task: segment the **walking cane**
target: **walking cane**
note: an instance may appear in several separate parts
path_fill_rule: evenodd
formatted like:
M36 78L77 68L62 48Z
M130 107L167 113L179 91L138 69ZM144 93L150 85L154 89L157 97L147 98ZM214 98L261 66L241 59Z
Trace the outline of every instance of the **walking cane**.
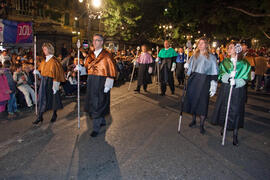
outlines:
M35 106L35 112L37 116L37 76L35 72L34 77L35 84L34 82L35 94L36 103ZM37 65L36 60L37 62L36 55L36 36L34 36L34 69L36 70L37 69Z
M78 78L77 76L77 82L78 80L77 85L77 96L78 112L78 129L80 129L80 72L79 68L80 62L80 41L78 38L77 45L78 50L77 54L78 52L78 56L77 67L78 65L77 72L78 70L77 74Z
M181 107L179 120L178 125L178 133L180 133L181 124L183 111L183 106L185 95L186 95L187 83L186 77L187 77L185 73L184 85L183 92L181 99ZM189 49L188 47L187 54L187 62L189 58Z
M227 108L225 121L223 133L222 144L223 147L225 144L226 130L227 128L228 118L230 106L231 99L232 93L233 85L231 85L228 99ZM242 48L240 44L236 44L235 48L236 54L236 60L234 63L233 61L234 71L236 71L236 65L238 57L238 55L242 50ZM234 76L232 77L233 81L235 77L235 73Z
M157 70L157 83L158 87L157 85L158 89L158 93L159 95L160 81L159 77L160 78L159 72L160 74L159 69L159 62L158 60L156 68ZM158 57L159 51L159 47L158 46L156 47L157 51L157 58L160 58Z
M134 62L133 63L133 68L130 81L128 89L129 92L130 88L133 78L135 70L136 65L135 61L136 62L140 48L138 45L137 50Z

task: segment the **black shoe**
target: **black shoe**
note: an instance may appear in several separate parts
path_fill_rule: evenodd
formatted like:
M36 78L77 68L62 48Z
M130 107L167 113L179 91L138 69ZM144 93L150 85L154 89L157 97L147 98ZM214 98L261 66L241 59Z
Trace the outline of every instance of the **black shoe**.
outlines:
M40 123L41 122L42 124L43 120L43 117L39 117L33 122L31 123L35 125L36 125Z
M95 131L91 131L93 132L89 135L92 137L96 137L98 134L99 133Z
M144 89L144 92L148 92L147 89Z
M200 125L200 132L201 134L205 134L205 131L204 126Z
M165 93L161 93L160 96L165 96Z
M234 146L238 146L238 137L235 135L233 135L233 144Z
M107 126L105 125L107 124L104 123L100 124L100 127Z
M224 128L221 128L220 131L220 135L223 136Z
M189 127L192 127L196 125L196 121L191 120L193 121L189 124Z
M140 93L140 90L139 89L135 89L134 91Z
M30 111L34 110L34 106L33 105L29 107L28 106L26 110L29 111Z
M54 123L56 121L57 117L57 115L53 115L50 121L52 123Z
M175 94L173 90L171 93L173 96Z

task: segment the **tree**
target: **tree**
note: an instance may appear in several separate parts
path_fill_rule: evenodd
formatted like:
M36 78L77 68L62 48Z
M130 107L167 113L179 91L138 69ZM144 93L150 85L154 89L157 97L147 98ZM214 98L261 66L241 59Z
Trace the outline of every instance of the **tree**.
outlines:
M137 25L137 21L142 18L136 3L131 1L112 0L108 0L106 3L106 7L104 12L104 16L103 16L106 33L107 35L111 36L120 35L124 40L128 40L132 38L133 32L132 34L132 29L136 27Z
M105 17L105 28L108 35L121 35L126 40L135 39L140 42L150 41L155 42L159 42L166 38L170 38L176 44L181 44L185 43L187 35L193 35L193 39L197 38L204 35L212 39L225 40L233 38L244 39L249 39L256 38L261 40L264 44L269 44L270 25L269 21L270 17L270 0L251 0L241 1L229 0L225 1L221 0L188 0L162 0L158 1L154 0L108 0L107 3ZM173 28L169 31L163 29L163 25L172 25ZM171 33L171 37L167 35Z

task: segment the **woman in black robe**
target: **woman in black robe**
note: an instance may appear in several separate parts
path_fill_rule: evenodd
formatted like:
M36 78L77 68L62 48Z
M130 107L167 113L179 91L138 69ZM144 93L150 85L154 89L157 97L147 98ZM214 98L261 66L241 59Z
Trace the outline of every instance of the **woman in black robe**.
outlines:
M184 101L183 107L183 111L188 113L193 114L193 119L189 126L192 127L196 124L196 115L200 115L200 131L203 135L205 133L204 124L208 112L209 96L211 97L215 94L217 86L217 81L216 83L218 72L218 68L216 60L216 57L209 53L208 43L206 38L201 38L198 42L198 47L194 55L190 58L189 62L185 66L188 70L187 75L189 76L186 95Z
M230 57L223 60L220 65L219 70L219 75L218 79L222 82L215 106L215 109L212 118L211 123L220 125L220 126L224 127L226 115L228 99L231 86L232 84L233 86L228 117L227 130L233 130L233 145L238 145L238 132L239 128L243 128L244 124L245 103L246 97L246 90L245 86L247 82L250 78L250 73L251 65L245 60L243 58L242 60L240 54L238 60L236 58L235 46L235 42L228 43L228 54ZM234 60L236 65L236 71L232 70L234 69ZM231 76L234 76L234 80L230 82ZM221 130L221 135L223 132L223 128Z

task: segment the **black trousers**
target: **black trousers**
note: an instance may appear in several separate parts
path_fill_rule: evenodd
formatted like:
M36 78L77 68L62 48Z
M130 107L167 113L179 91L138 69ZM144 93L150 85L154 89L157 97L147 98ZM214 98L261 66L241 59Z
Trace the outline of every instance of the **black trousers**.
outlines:
M168 79L167 81L171 90L171 91L173 94L175 90L174 81L173 72L170 71L166 74L168 75ZM166 81L161 81L161 90L162 94L165 94L166 92L166 88L167 90L166 85L167 85Z

